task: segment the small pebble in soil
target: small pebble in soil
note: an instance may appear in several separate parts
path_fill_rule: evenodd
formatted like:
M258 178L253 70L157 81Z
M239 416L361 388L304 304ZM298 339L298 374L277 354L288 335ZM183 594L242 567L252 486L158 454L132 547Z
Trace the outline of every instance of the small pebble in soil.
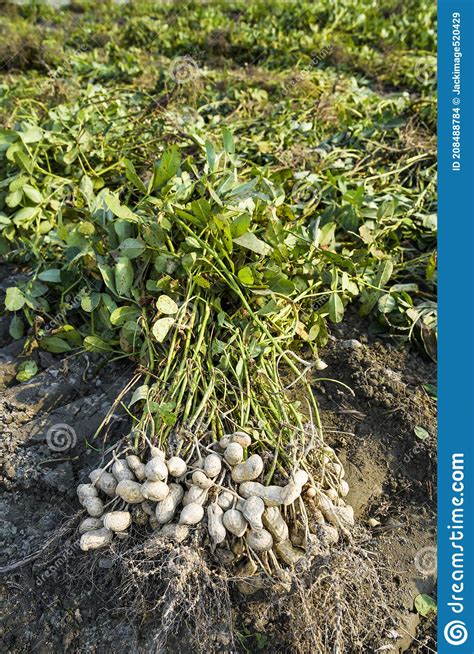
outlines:
M360 341L355 339L351 339L347 340L341 341L341 346L346 349L358 349L362 347L362 345Z

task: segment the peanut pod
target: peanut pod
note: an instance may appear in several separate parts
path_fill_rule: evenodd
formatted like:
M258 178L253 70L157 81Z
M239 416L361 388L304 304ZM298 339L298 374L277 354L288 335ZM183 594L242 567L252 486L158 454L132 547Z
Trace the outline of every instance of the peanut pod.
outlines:
M138 481L142 482L146 477L145 468L145 464L141 461L139 457L135 455L128 455L126 458L127 463L129 468L133 473Z
M183 507L191 503L194 503L202 505L207 500L208 490L200 488L201 487L193 485L185 492L183 499Z
M135 478L133 472L129 468L127 463L125 459L117 459L112 466L111 471L117 482L124 480L134 480Z
M223 511L216 503L212 503L207 508L207 519L208 529L213 545L216 545L224 541L226 537L226 530L223 524Z
M104 528L97 529L99 530L88 531L81 536L80 542L80 546L81 550L85 551L98 549L106 546L112 542L113 533L111 530Z
M265 508L264 501L259 497L254 496L245 500L242 504L242 514L252 529L258 530L263 529L262 515L263 515Z
M248 524L240 511L236 509L230 509L224 512L223 519L223 523L225 528L232 534L239 538L243 536L247 528Z
M205 473L208 477L213 478L217 476L221 472L222 466L222 461L220 456L216 454L209 454L205 459L202 466Z
M104 511L104 507L103 503L101 499L97 497L86 497L83 502L83 505L91 517L97 518L101 516Z
M119 482L116 488L116 492L118 496L128 503L137 504L135 503L140 503L145 499L143 494L142 485L136 482L129 480L124 480Z
M142 486L142 493L144 498L151 501L158 502L164 500L168 496L169 492L169 488L167 484L163 481L153 481L147 480Z
M181 458L176 456L172 456L167 462L167 466L169 474L173 477L177 478L182 476L186 473L187 469L187 465L185 461Z
M242 462L244 456L244 452L243 448L239 443L235 442L231 442L225 450L224 455L225 460L232 466L234 466Z
M304 552L294 547L290 540L285 540L275 544L275 550L279 558L287 564L293 566L297 564L304 556Z
M92 471L89 475L89 477L93 485L100 490L110 497L115 497L116 493L117 481L114 476L110 473L106 472L99 468Z
M288 540L289 536L289 532L288 527L278 507L267 507L264 512L262 518L264 527L271 533L276 543L283 541Z
M97 530L103 527L103 522L102 518L87 517L81 522L79 526L79 534L83 534L90 531Z
M246 541L249 548L257 553L269 551L273 545L273 539L270 533L264 529L258 529L254 530L252 529L247 533L246 537Z
M159 524L166 524L172 520L183 497L184 491L180 484L169 484L169 494L161 501L156 506L155 514Z
M255 454L251 456L244 462L237 464L232 470L231 476L234 482L239 483L255 480L263 471L264 466L262 458L259 455Z
M204 511L203 507L199 504L195 503L192 503L185 505L181 512L179 520L179 524L184 525L194 525L199 523L202 519L204 515Z
M145 466L145 473L147 480L152 482L159 481L165 481L168 476L168 469L164 460L161 456L156 456L149 461Z
M129 511L114 511L107 513L104 517L104 527L114 532L118 532L126 530L130 526L131 522L131 515Z

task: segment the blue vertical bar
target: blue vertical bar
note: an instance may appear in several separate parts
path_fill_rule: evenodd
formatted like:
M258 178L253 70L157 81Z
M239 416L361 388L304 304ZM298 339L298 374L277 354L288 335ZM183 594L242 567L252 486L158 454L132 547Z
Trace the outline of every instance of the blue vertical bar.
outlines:
M473 162L474 106L473 92L474 80L474 25L473 20L474 0L438 0L438 199L439 221L439 336L438 529L438 653L443 654L454 652L474 654L474 417L474 392L473 387L474 365L474 172Z

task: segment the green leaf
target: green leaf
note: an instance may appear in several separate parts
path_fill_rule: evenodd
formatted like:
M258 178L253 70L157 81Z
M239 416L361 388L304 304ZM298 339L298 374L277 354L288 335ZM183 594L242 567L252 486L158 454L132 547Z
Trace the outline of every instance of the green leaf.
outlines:
M260 309L257 312L258 315L270 315L270 314L278 312L281 308L274 299L271 299Z
M24 207L15 213L13 217L13 221L16 225L20 225L21 223L25 223L32 219L36 215L38 211L38 207Z
M22 189L18 189L13 192L9 193L6 197L6 203L8 207L13 208L14 208L19 205L23 197Z
M136 321L141 314L139 310L134 306L129 305L125 306L119 307L112 312L110 316L110 322L116 326L120 326L129 321Z
M210 202L202 198L191 202L191 208L192 212L196 217L200 219L202 225L206 225L208 221L212 214Z
M45 282L54 283L60 283L61 280L60 275L60 269L48 269L43 271L38 274L38 279Z
M250 214L242 214L236 217L233 221L230 226L231 234L234 239L239 237L246 233L250 227L251 219Z
M258 178L254 178L248 182L243 183L235 187L228 193L228 197L241 196L246 197L251 194L249 193L256 185L258 181Z
M429 438L429 434L423 427L419 426L415 426L414 428L414 432L417 437L422 440Z
M146 186L142 181L137 174L134 166L132 162L128 159L124 159L123 161L125 168L127 178L141 193L146 194Z
M208 140L206 140L205 145L206 154L209 167L209 169L212 173L214 171L216 156L215 150L213 144Z
M111 266L104 264L98 264L99 271L100 271L105 284L115 295L117 292L115 285L115 281L114 270Z
M144 243L138 239L131 238L127 238L120 244L119 249L122 255L130 259L134 259L142 254L146 247Z
M245 285L253 285L254 283L254 278L253 273L250 267L246 266L245 266L238 271L238 277L241 282Z
M155 168L152 180L151 191L153 191L161 187L177 173L181 163L181 157L179 152L176 147L174 147L164 153L162 158L158 165Z
M337 323L341 322L343 318L344 314L344 306L342 301L340 297L337 293L333 293L328 301L328 310L329 316L332 322Z
M386 294L379 298L378 303L378 308L381 313L386 314L390 313L394 309L395 309L397 305L396 301L393 296L389 294Z
M158 320L153 324L152 331L153 335L158 342L161 343L165 340L169 332L175 321L173 317L165 317Z
M175 413L173 413L172 408L174 408L174 403L165 403L157 408L157 412L160 417L165 425L169 426L173 426L177 421L177 417Z
M27 144L39 142L43 137L43 131L38 127L31 127L24 132L20 132L19 135L23 142Z
M18 372L16 376L16 379L21 382L25 382L29 380L37 374L38 370L37 363L33 360L29 360L21 363L18 369Z
M43 200L43 197L41 192L37 189L30 185L26 184L23 187L23 191L26 196L33 202L36 204L40 204Z
M270 288L273 292L288 296L292 294L295 289L294 283L282 274L271 276L268 282Z
M391 260L386 260L382 265L376 277L374 286L384 287L387 283L391 277L394 268L393 264Z
M49 336L41 339L40 344L42 348L49 352L54 353L61 353L66 352L71 350L71 348L67 341L59 337L55 336Z
M127 207L121 204L119 198L114 194L109 191L105 195L105 200L106 204L113 214L119 218L126 221L131 222L138 222L139 218L136 214Z
M414 606L418 613L424 617L426 617L430 612L437 613L437 606L435 600L427 594L420 594L415 597L414 602Z
M94 224L88 221L82 221L77 228L79 233L88 236L90 236L94 234L96 230Z
M130 401L129 406L130 407L136 403L136 402L146 400L148 396L149 392L149 386L145 384L138 387L134 392Z
M222 128L222 129L224 148L227 154L234 154L235 152L235 145L234 141L233 136L229 129L225 127Z
M433 384L427 383L428 384L423 384L422 387L429 396L434 399L437 399L437 388Z
M113 349L109 343L100 338L96 336L91 335L84 338L84 346L87 351L97 352L112 351Z
M211 285L210 285L209 281L202 276L202 275L197 274L192 276L193 279L197 285L204 289L209 289Z
M115 267L115 286L118 295L123 296L127 295L132 286L134 278L134 272L132 263L128 257L119 257L116 262Z
M86 312L90 313L97 308L100 302L101 297L101 293L91 293L82 297L81 302L81 308Z
M16 340L21 339L24 334L24 324L20 317L15 314L12 319L9 326L9 333L12 338Z
M252 251L262 256L268 255L272 250L270 246L263 241L257 238L253 232L248 232L238 237L233 239L234 243Z
M172 315L176 314L178 311L178 306L173 299L166 295L161 295L158 299L156 303L156 308L162 313Z
M25 295L23 293L18 287L10 287L6 289L5 305L8 311L17 311L23 308L26 301Z

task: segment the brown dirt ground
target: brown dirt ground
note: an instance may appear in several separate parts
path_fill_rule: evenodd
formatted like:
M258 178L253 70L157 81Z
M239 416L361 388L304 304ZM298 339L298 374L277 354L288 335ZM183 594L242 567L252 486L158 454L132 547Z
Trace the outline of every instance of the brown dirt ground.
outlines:
M74 490L100 456L88 443L111 403L134 371L130 364L104 366L93 358L39 355L40 374L25 385L17 383L13 374L21 359L21 343L10 341L5 318L0 319L0 409L2 461L0 538L2 542L0 566L4 566L2 597L4 651L45 653L53 651L70 653L115 652L190 652L178 639L164 650L157 648L150 623L141 624L113 590L120 582L118 570L104 554L90 564L75 548L74 534L69 526L78 509ZM339 380L352 388L354 394L335 382L314 380L327 439L343 460L351 489L349 498L364 533L363 550L380 561L380 580L398 639L387 640L387 633L381 630L379 641L363 651L426 653L436 651L434 621L417 615L412 604L417 593L435 594L435 572L429 564L416 564L425 548L435 548L435 505L436 403L422 386L435 383L435 365L410 347L399 349L370 335L369 324L351 311L342 326L332 327L331 340L322 355L329 367L318 377ZM268 597L246 598L232 596L240 638L236 652L297 652L290 622L270 617ZM60 422L73 426L77 437L73 448L59 454L50 451L44 438L49 427ZM0 273L0 292L18 278L18 273L5 268ZM234 651L220 635L218 623L212 652ZM356 608L368 623L376 612L369 602ZM112 426L113 438L124 432L127 424L119 419ZM430 435L423 441L415 435L414 427L423 427ZM358 652L356 644L347 643L339 654ZM354 568L354 581L357 585L358 570ZM298 611L297 601L288 611ZM48 549L40 549L50 540Z

